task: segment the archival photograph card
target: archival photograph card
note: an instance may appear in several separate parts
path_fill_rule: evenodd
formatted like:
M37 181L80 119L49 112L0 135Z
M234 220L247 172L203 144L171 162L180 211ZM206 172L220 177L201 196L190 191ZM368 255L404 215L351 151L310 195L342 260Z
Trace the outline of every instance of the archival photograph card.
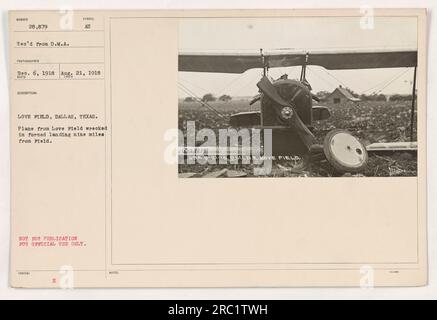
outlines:
M11 161L11 251L10 286L18 288L171 287L324 287L423 286L427 284L426 187L426 114L427 34L425 9L354 9L328 10L66 11L9 11L9 53Z

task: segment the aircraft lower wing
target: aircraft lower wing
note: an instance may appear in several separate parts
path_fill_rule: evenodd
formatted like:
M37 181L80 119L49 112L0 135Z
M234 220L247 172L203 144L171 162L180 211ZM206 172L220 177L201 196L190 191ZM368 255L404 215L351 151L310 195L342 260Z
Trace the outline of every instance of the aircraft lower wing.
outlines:
M369 153L383 153L404 152L417 152L417 142L387 142L385 143L374 143L367 146L366 149Z

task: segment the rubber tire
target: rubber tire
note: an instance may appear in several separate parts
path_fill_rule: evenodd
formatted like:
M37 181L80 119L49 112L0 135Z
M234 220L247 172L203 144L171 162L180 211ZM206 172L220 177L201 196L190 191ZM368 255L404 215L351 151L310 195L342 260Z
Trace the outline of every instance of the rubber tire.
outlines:
M357 167L348 167L338 160L335 157L331 152L330 145L332 137L339 133L345 133L350 135L354 137L351 133L346 130L340 129L334 129L329 132L325 137L323 146L323 150L326 157L328 161L338 172L345 173L349 172L350 173L358 173L364 171L367 165L368 159L368 154L366 149L364 145L355 137L361 145L363 152L364 157L364 161L361 166Z

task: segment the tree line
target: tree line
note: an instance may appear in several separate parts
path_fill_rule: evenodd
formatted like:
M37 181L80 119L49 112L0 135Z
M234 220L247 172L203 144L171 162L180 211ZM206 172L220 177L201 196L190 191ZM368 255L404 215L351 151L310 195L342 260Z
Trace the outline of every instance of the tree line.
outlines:
M358 98L362 101L387 101L387 97L389 101L396 101L394 102L403 101L411 101L412 99L412 94L398 94L388 95L388 96L380 93L364 94L359 94L348 88L346 88L351 94L354 98ZM325 91L320 91L316 93L316 95L321 101L324 101L328 97L331 92Z
M201 99L201 101L206 102L210 102L214 101L219 100L219 101L228 102L232 100L232 98L230 95L224 94L217 98L211 93L206 93ZM192 97L187 97L183 100L186 102L194 102L196 99Z
M387 96L383 94L371 93L373 94L359 94L348 88L345 88L350 92L353 97L358 98L362 101L387 101ZM224 94L217 98L211 93L206 93L201 99L201 101L206 102L220 101L224 102L228 102L232 100L232 98L230 95ZM400 101L412 101L412 94L394 94L389 96L388 95L389 101L399 102ZM320 91L315 94L322 102L328 97L331 92L325 91ZM192 97L187 97L183 100L186 102L194 102L196 99Z

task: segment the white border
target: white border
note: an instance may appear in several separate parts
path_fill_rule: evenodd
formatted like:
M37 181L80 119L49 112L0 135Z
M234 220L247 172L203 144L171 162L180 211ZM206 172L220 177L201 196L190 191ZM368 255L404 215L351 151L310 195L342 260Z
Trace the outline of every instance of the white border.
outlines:
M436 146L437 128L435 124L437 120L437 98L431 94L437 92L436 73L431 70L437 70L436 60L430 57L437 57L437 27L433 22L433 14L437 9L437 2L433 0L332 0L328 2L321 0L209 0L187 0L183 1L173 0L149 0L146 5L140 0L75 0L66 1L34 0L1 0L0 5L1 12L0 55L0 219L0 299L433 299L437 298L437 216L432 213L437 212L437 200L433 196L437 190L437 171L434 166L437 150ZM42 289L30 290L9 288L8 282L9 260L9 117L7 45L8 41L7 10L56 9L214 9L253 9L328 8L346 8L368 6L383 8L428 8L428 98L427 103L428 127L428 235L429 269L429 285L425 287L411 288L385 288L371 289L349 288L295 288L223 289L86 289L64 290Z

